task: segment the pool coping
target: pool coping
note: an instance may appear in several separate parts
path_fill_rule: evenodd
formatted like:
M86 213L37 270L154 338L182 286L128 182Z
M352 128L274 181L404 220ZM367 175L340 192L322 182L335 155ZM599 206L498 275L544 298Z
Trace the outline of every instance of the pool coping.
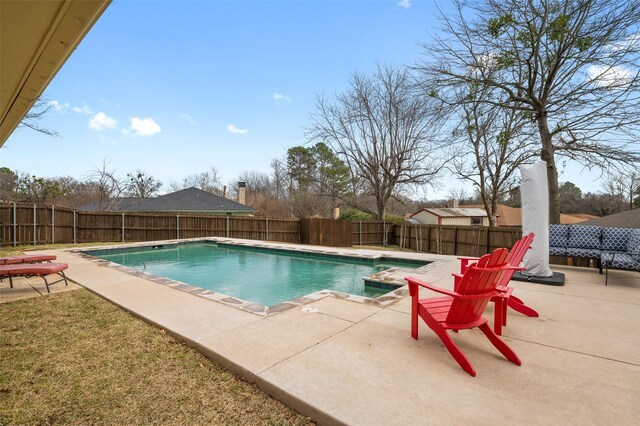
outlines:
M367 282L373 282L395 288L377 298L373 298L326 289L322 289L295 299L287 300L271 306L266 306L168 278L142 271L100 258L87 253L102 250L112 250L126 248L137 248L152 247L162 245L176 245L182 243L214 242L218 244L254 248L258 248L291 253L302 253L320 255L345 259L389 260L414 261L417 259L400 255L391 255L387 252L376 255L357 253L347 253L343 250L327 247L291 245L284 243L255 240L244 240L220 237L207 237L201 238L166 240L147 242L139 242L74 249L68 251L101 266L106 266L137 277L162 285L257 315L265 317L309 304L327 297L333 297L382 308L395 303L408 294L408 289L405 281L391 276L399 272L422 274L440 266L440 261L436 259L425 260L427 264L421 267L410 269L396 267L385 270L363 278Z

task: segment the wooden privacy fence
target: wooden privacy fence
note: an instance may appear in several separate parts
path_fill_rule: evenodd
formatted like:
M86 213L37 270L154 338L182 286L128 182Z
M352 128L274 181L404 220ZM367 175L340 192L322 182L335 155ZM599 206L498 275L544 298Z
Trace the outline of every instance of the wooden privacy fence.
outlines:
M397 246L415 251L449 255L478 256L500 247L511 247L521 235L521 227L497 227L396 224L385 221L351 221L324 219L282 219L235 216L219 216L157 213L81 212L59 207L18 203L0 203L0 246L60 243L118 242L148 241L205 237L225 237L342 247L365 245Z
M65 243L148 241L186 238L209 237L215 236L220 237L241 238L296 243L300 242L299 219L283 219L230 216L185 215L181 214L153 213L80 212L70 209L51 206L17 203L0 203L0 246Z
M352 245L379 245L386 246L394 244L393 237L394 223L386 221L352 221L351 238Z
M352 247L351 228L351 222L344 220L323 219L315 218L302 218L300 221L300 242L304 244L340 247Z
M429 225L403 224L394 226L393 235L395 245L417 251L447 255L472 256L478 256L488 253L497 248L505 247L510 248L522 235L521 227L497 227L463 226Z

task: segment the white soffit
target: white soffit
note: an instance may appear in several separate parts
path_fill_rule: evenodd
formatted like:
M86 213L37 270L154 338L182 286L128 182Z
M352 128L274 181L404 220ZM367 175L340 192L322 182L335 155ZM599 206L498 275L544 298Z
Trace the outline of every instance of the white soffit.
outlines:
M107 7L112 0L0 0L0 148L30 109L37 97L41 95L62 66Z

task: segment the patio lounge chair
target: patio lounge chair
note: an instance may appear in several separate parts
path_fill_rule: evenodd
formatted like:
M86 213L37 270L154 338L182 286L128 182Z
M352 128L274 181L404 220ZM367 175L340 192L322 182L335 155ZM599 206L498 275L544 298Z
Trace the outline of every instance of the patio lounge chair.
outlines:
M449 352L463 369L472 376L477 375L474 368L464 353L458 348L449 335L447 329L456 331L478 327L498 350L510 361L521 366L521 361L514 351L494 333L487 323L487 319L481 316L490 299L500 294L496 291L496 285L500 277L505 270L512 267L507 263L508 250L503 248L481 257L478 262L470 265L458 283L458 289L454 292L436 287L411 277L405 277L409 284L409 293L411 297L411 334L414 339L418 339L418 316L422 318L427 324L439 337ZM445 295L442 297L419 299L419 287L423 287Z
M0 278L9 277L10 288L13 288L13 277L28 277L39 276L44 280L48 293L50 293L49 285L64 281L66 286L68 286L67 278L64 272L69 266L65 263L21 263L23 264L0 265ZM49 282L46 277L55 274L56 274L62 277L54 282Z
M496 286L499 295L490 300L495 303L494 320L494 330L497 335L501 335L502 326L506 326L507 312L507 306L524 315L531 317L539 317L539 315L535 310L524 304L522 300L517 297L512 295L513 288L508 286L516 268L511 268L504 271ZM514 244L507 258L507 263L513 266L519 266L523 260L524 256L531 246L535 235L534 233L530 233L519 240ZM457 291L457 287L462 275L468 267L470 261L477 260L479 258L467 257L460 257L461 265L461 274L454 274L454 291Z
M5 257L0 258L0 265L14 264L31 263L35 263L50 262L57 259L55 255L38 255L33 254L29 255L21 255Z

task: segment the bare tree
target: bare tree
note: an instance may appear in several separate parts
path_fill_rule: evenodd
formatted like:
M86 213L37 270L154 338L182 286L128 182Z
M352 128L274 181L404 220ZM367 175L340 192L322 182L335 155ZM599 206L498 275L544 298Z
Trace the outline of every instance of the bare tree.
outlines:
M488 86L480 87L469 86L458 95L452 107L458 110L457 124L452 131L452 140L457 143L459 150L451 164L450 168L457 177L472 184L477 190L488 217L490 226L497 226L497 204L515 184L515 177L519 166L535 157L537 144L531 134L531 127L521 111L500 108L486 102L492 97L492 92Z
M528 114L536 125L539 136L539 155L546 162L550 197L550 221L559 223L557 156L577 161L586 166L621 169L640 160L638 147L640 120L637 106L640 101L640 40L638 36L640 17L640 0L481 0L477 1L455 0L454 12L448 14L442 13L443 35L434 38L433 43L424 46L428 57L418 66L435 85L433 90L444 98L449 90L471 85L486 85L496 90L501 96L484 101L489 104Z
M162 185L161 182L152 176L150 176L143 170L138 169L135 173L128 173L125 188L127 195L140 198L147 198L155 195Z
M218 170L212 165L209 170L184 177L181 182L171 182L169 186L172 191L176 191L193 187L221 196L225 196L225 188L221 182L220 176Z
M50 100L43 98L37 98L31 108L20 122L19 127L26 127L46 135L54 137L60 137L60 134L56 131L42 127L39 123L46 114L50 111L53 106Z
M274 197L278 200L284 199L286 195L287 179L287 175L286 166L283 161L277 159L273 159L271 163L271 180L273 184Z
M108 161L104 160L101 166L94 168L87 176L86 184L93 189L94 198L96 202L99 211L112 211L117 205L119 199L126 185L117 178L115 169L110 169Z
M407 185L428 183L441 169L444 163L435 159L434 154L437 148L432 142L434 127L433 112L430 108L430 97L416 96L409 71L379 66L373 77L355 73L351 79L351 87L346 91L337 95L332 103L321 96L316 99L316 110L307 134L310 140L325 142L344 160L356 179L365 182L370 193L376 200L376 214L381 220L384 216L386 204L396 191Z
M618 210L630 210L634 208L634 202L637 195L639 195L640 189L640 174L634 171L627 173L613 173L606 176L603 185L603 192L608 195L612 196L612 199L616 200L615 204L619 205Z

